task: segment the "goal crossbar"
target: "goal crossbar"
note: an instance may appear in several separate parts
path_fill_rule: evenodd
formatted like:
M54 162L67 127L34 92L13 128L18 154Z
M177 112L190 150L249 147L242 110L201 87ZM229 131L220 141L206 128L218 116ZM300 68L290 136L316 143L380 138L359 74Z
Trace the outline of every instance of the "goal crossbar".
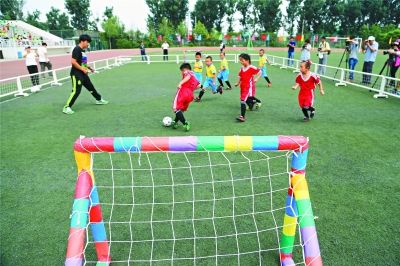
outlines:
M289 176L290 182L286 200L285 211L279 245L279 252L281 265L295 265L292 257L297 225L303 253L303 265L322 265L322 261L306 178L305 173L308 151L308 138L301 136L187 136L183 137L113 137L93 138L81 137L75 141L74 150L78 173L75 189L74 199L70 221L70 228L66 256L65 265L85 265L84 249L87 242L87 233L89 226L96 251L98 266L111 264L110 244L107 238L106 229L106 224L103 220L100 201L93 172L93 162L92 155L96 153L135 153L166 152L176 153L189 152L236 152L259 151L292 151Z

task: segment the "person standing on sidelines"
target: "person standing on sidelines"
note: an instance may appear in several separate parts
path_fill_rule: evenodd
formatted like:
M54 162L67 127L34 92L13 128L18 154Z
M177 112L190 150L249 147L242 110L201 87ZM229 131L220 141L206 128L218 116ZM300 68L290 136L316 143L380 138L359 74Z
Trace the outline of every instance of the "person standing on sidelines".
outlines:
M379 46L378 42L376 42L374 37L373 36L369 36L365 43L363 47L363 50L365 54L364 62L362 71L368 73L372 73L373 67L374 62L375 62ZM367 74L364 74L363 77L362 83L368 86L371 82L371 75Z
M165 42L164 40L164 42L161 47L162 47L163 51L163 59L164 61L168 61L168 53L169 45L166 40Z
M306 39L305 42L302 47L300 58L301 61L306 61L310 60L311 56L310 53L312 48L310 42L310 40L308 39Z
M141 56L142 61L147 61L147 55L146 55L144 42L142 40L140 47L139 46L140 50Z
M317 73L318 74L324 75L326 71L326 67L325 67L327 64L328 56L330 53L330 47L329 43L326 42L326 37L322 37L319 46L318 50L319 64L318 68Z
M293 36L291 36L287 45L288 49L288 66L293 66L294 64L294 53L295 51L296 43Z
M25 48L25 52L23 57L25 58L25 63L27 67L30 77L32 84L34 87L39 86L39 80L38 69L36 59L38 56L37 52L32 50L30 46L28 46Z
M348 66L351 71L349 73L349 82L353 82L354 78L354 71L355 67L358 62L358 52L359 46L357 41L356 41L354 36L350 36L348 41L348 45L346 49L348 49L348 50L349 56Z
M78 97L81 91L83 85L93 96L96 100L96 105L103 105L108 104L108 101L104 100L101 95L97 92L88 75L88 71L95 72L88 64L87 57L84 50L88 48L91 41L91 36L84 34L79 37L79 44L73 49L71 63L72 65L70 74L71 76L73 89L68 99L66 104L63 109L63 113L68 114L73 114L74 112L71 108Z
M49 74L50 77L52 77L52 71L51 73L52 68L52 65L47 55L47 44L44 42L43 42L41 47L38 48L37 51L39 57L40 71L40 72L44 72L46 68L50 71ZM45 78L45 74L43 73L41 74L42 78Z

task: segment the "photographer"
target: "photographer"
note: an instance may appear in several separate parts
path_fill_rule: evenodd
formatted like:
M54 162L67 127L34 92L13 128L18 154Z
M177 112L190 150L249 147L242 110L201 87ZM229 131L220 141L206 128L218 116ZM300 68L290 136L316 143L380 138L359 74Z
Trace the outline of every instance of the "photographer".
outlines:
M391 44L391 49L384 51L384 54L388 54L389 56L389 60L388 65L390 68L390 77L392 78L396 78L396 73L400 66L400 53L399 44L397 41ZM393 80L391 80L389 84L390 86L394 86L395 85L395 81Z
M310 40L308 39L306 39L305 42L302 47L301 52L300 60L302 61L306 61L310 60L310 53L312 48L310 42Z
M358 62L358 46L359 46L357 41L356 41L354 36L350 36L348 40L346 40L346 52L350 53L349 54L348 68L353 71L350 71L349 76L349 82L353 82L354 78L354 74L353 70L354 70L356 65Z
M294 65L294 55L296 44L295 40L294 42L294 38L292 35L289 40L289 43L287 44L288 50L288 66Z
M374 62L375 62L379 46L378 42L376 42L374 37L373 36L369 36L367 40L364 42L363 51L365 53L365 57L362 71L368 73L372 73L373 67ZM365 74L364 73L362 83L368 85L371 83L371 75Z
M326 71L326 69L325 65L327 64L328 56L330 53L330 47L329 43L326 42L326 37L322 37L321 39L321 43L319 45L318 51L319 65L317 71L318 74L320 74L324 75Z

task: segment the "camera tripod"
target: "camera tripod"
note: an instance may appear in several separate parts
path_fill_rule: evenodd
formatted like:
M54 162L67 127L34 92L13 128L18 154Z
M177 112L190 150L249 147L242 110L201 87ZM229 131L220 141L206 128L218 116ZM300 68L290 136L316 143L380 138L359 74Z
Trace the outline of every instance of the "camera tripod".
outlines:
M345 66L346 70L348 69L349 53L349 49L350 48L346 47L343 52L341 59L338 66L339 69L342 64L344 57L345 59ZM334 78L335 79L339 70L338 68L335 73Z
M389 76L389 73L391 60L389 57L385 62L382 68L379 73L379 75L383 75L382 74L386 68L386 76ZM375 80L375 81L372 86L373 89L376 84L379 78L378 76Z

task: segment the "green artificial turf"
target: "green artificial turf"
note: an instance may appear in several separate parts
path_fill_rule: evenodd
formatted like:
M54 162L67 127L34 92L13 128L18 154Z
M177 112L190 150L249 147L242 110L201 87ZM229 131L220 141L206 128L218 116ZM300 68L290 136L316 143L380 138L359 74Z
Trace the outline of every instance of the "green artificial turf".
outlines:
M317 95L316 104L317 113L315 119L307 124L302 122L302 114L297 103L297 92L291 90L295 76L291 71L269 66L269 74L273 87L267 89L262 81L258 83L257 95L264 102L260 111L248 113L246 123L236 123L235 118L239 113L239 90L226 91L222 96L206 93L202 103L192 103L185 115L193 126L189 134L180 129L175 130L161 126L163 116L173 116L171 107L180 75L177 63L144 65L134 64L126 65L90 76L98 91L111 103L105 106L96 106L90 94L84 89L73 108L76 113L70 117L61 112L72 87L68 81L61 87L55 87L30 96L1 104L1 225L1 265L60 265L64 261L69 228L69 216L71 211L76 174L76 168L73 155L73 143L80 135L101 137L106 136L265 135L304 135L310 138L310 148L307 171L311 199L313 207L322 255L325 265L398 265L400 258L397 247L400 243L399 220L399 157L400 103L398 99L374 99L368 90L351 87L335 87L332 82L324 80L326 96ZM191 241L176 243L176 256L192 256ZM132 252L136 258L149 257L149 247L145 244ZM221 241L219 252L236 252L234 236L229 245ZM254 246L254 236L240 240L243 252ZM167 241L164 245L157 245L155 257L169 252L171 245ZM254 254L244 256L241 260L242 265L253 265L258 257ZM197 256L208 249L213 242L198 242ZM238 193L249 194L248 185L237 183ZM277 258L266 254L265 266L277 263ZM231 63L231 84L240 65ZM188 227L183 224L176 224L176 230L184 236ZM232 265L237 261L221 258L221 265ZM228 230L232 228L227 222L217 225ZM203 265L215 264L214 260L203 260ZM140 198L145 201L148 195L144 189ZM160 233L163 237L171 233L166 229ZM252 229L243 221L244 231ZM231 195L231 188L220 191ZM267 242L272 239L266 235L261 237ZM181 192L182 200L190 192ZM118 248L114 244L115 249L126 250L126 246ZM171 192L160 192L161 197ZM192 208L187 208L190 217ZM109 209L105 206L105 217ZM186 214L184 205L181 210ZM143 234L149 231L143 228Z

